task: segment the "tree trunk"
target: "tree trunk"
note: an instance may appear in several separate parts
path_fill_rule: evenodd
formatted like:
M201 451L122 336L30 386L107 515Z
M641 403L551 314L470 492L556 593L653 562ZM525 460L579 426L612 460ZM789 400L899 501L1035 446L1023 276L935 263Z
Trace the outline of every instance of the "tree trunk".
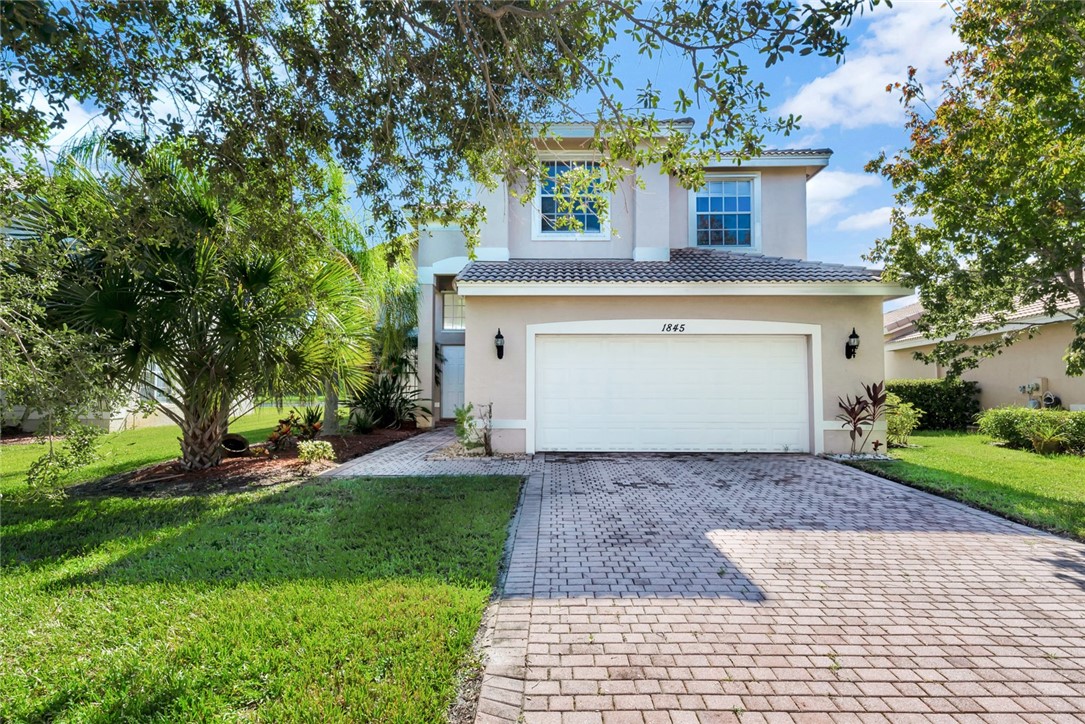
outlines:
M326 435L339 434L338 406L339 402L337 380L335 375L333 375L325 381L325 391L322 433Z
M217 466L223 458L222 439L226 431L227 416L222 410L186 409L182 426L182 435L180 439L182 456L182 466L187 470L201 470Z

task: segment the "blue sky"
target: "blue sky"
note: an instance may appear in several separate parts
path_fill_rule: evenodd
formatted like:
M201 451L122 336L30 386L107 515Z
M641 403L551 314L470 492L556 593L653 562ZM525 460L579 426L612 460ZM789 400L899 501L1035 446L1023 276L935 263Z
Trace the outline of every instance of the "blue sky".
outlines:
M945 59L960 46L951 29L954 11L941 0L896 0L892 9L881 5L857 19L845 30L850 43L844 64L822 58L794 57L767 69L753 52L746 60L771 92L769 110L777 115L791 113L804 116L799 133L768 140L769 147L830 147L835 152L828 168L808 183L809 255L814 260L862 265L862 255L871 248L875 239L888 234L892 193L889 183L863 171L865 164L883 150L891 152L908 144L899 97L884 90L888 84L905 79L909 65L917 68L919 79L935 92L945 75ZM688 60L675 54L650 60L637 57L632 43L617 43L615 47L622 55L621 73L628 92L627 104L635 105L635 89L642 87L647 77L662 92L665 105L669 91L689 78ZM695 108L689 114L703 124L706 113Z

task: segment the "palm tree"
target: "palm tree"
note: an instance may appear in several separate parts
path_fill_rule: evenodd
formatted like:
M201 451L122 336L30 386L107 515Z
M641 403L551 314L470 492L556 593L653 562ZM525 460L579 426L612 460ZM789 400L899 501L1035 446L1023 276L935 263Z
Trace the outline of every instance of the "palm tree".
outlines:
M215 193L207 177L185 167L176 146L157 146L136 162L113 159L100 140L66 154L53 173L64 193L27 205L27 214L36 216L36 228L49 228L53 238L65 239L72 273L51 298L51 322L97 335L110 355L108 370L114 382L136 390L152 405L180 426L182 463L189 470L213 467L222 460L221 442L232 415L243 401L301 392L317 395L331 374L349 389L360 389L366 378L375 312L365 285L350 258L312 231L321 225L306 223L306 209L260 209L259 224L250 223L255 212ZM108 158L108 163L85 163Z

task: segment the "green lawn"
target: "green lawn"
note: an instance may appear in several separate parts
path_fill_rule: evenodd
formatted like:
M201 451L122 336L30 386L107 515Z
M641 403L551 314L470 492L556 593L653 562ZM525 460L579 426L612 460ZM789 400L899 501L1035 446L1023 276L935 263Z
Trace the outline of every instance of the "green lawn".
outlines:
M86 481L179 457L180 453L178 439L181 430L174 425L117 432L104 436L100 442L101 459L75 475L71 483ZM0 494L7 494L24 488L25 475L31 463L44 453L43 445L33 444L0 445ZM254 442L265 439L277 422L286 412L270 408L262 408L235 421L230 430L244 435Z
M470 660L472 641L493 586L519 484L517 479L479 477L451 479L322 480L273 491L165 499L74 498L55 504L5 500L0 515L0 722L178 722L236 720L331 722L341 721L440 722L456 690L455 674ZM127 453L125 459L147 461L172 454L166 434L155 447Z
M891 454L899 460L888 462L865 461L853 463L858 467L913 486L934 492L1039 528L1085 540L1085 458L1069 455L1041 456L1030 452L994 446L984 435L928 432L914 435L911 442L919 447L892 450Z

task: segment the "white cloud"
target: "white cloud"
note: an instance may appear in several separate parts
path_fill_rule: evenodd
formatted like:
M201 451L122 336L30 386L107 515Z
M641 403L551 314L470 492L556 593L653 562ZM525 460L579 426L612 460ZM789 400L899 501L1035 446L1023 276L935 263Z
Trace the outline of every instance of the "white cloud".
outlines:
M899 125L904 117L898 94L885 92L887 85L906 79L908 66L916 67L919 79L933 92L946 75L945 59L962 45L951 29L952 11L942 0L915 0L895 3L892 9L876 9L866 30L849 48L844 63L829 73L805 84L782 105L781 113L801 115L800 127L805 131L815 131L831 127L853 129L880 124Z
M880 185L880 179L872 174L825 170L816 175L807 185L807 215L809 224L816 224L840 213L845 209L844 202L862 189Z
M887 229L890 223L892 207L884 206L872 210L851 215L839 221L836 228L842 231L863 231L875 229Z
M54 149L59 149L74 139L91 133L95 130L107 128L109 124L107 119L100 113L93 113L89 112L77 103L70 103L64 112L65 124L62 128L55 131L49 140L48 145Z

